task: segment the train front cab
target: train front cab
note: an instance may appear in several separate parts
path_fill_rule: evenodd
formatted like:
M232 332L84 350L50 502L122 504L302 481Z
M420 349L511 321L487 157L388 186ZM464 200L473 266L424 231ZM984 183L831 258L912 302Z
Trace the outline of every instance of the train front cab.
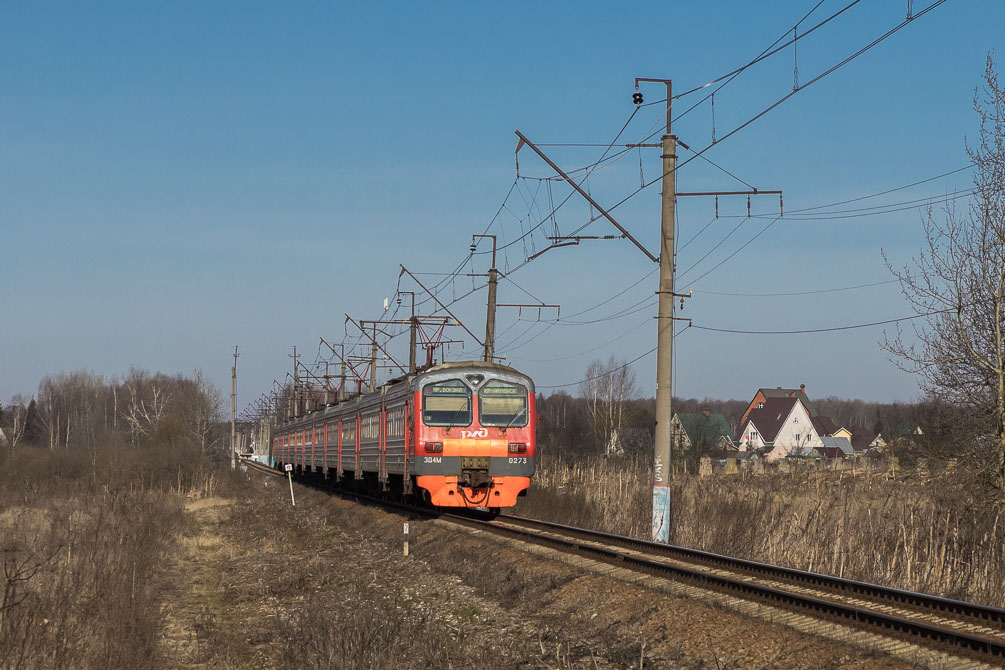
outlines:
M533 385L530 379L514 371L502 371L498 365L484 370L471 368L439 371L422 379L414 394L414 406L419 409L414 447L414 464L417 486L426 491L432 504L441 507L513 507L520 494L528 488L535 469L535 405Z

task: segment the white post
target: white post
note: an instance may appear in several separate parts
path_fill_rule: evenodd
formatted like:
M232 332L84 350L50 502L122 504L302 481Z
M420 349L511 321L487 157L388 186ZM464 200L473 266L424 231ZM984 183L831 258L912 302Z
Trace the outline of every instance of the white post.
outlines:
M409 554L409 524L407 521L403 523L403 537L404 541L403 550L403 555L407 557Z
M294 492L292 484L292 476L293 464L286 464L285 467L288 477L290 489L292 505L295 507L295 501Z

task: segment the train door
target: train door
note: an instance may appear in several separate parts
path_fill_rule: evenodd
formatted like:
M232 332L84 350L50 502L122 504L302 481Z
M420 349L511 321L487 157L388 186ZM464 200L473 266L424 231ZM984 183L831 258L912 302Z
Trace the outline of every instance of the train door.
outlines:
M344 431L342 418L340 417L337 423L338 428L337 433L337 479L341 480L344 473L342 464L343 440Z
M355 452L355 479L362 479L363 475L360 462L361 426L362 425L361 416L357 411L355 418L355 438L354 442Z
M381 406L378 411L378 479L382 484L382 490L386 490L386 482L387 478L386 469L386 438L387 434L386 427L386 408Z
M328 428L329 424L326 422L323 427L323 445L324 443L323 452L323 472L325 477L327 478L329 468L328 467L328 436L329 432Z

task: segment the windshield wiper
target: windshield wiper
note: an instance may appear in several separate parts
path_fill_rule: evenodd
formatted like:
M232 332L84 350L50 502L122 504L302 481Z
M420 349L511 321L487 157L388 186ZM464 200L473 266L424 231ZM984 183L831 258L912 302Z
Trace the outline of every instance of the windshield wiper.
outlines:
M502 427L503 432L504 431L513 425L516 420L523 416L527 413L527 408L525 405L506 425Z

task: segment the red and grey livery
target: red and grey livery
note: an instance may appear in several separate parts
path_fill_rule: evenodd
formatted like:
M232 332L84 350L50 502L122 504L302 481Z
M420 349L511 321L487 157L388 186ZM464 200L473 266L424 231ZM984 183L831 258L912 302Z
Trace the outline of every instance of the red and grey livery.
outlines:
M377 389L280 425L273 431L271 451L273 465L281 469L289 463L302 473L321 473L342 483L406 496L416 495L439 507L511 507L526 490L535 471L535 397L532 379L508 366L479 361L446 363L406 377L393 379Z

